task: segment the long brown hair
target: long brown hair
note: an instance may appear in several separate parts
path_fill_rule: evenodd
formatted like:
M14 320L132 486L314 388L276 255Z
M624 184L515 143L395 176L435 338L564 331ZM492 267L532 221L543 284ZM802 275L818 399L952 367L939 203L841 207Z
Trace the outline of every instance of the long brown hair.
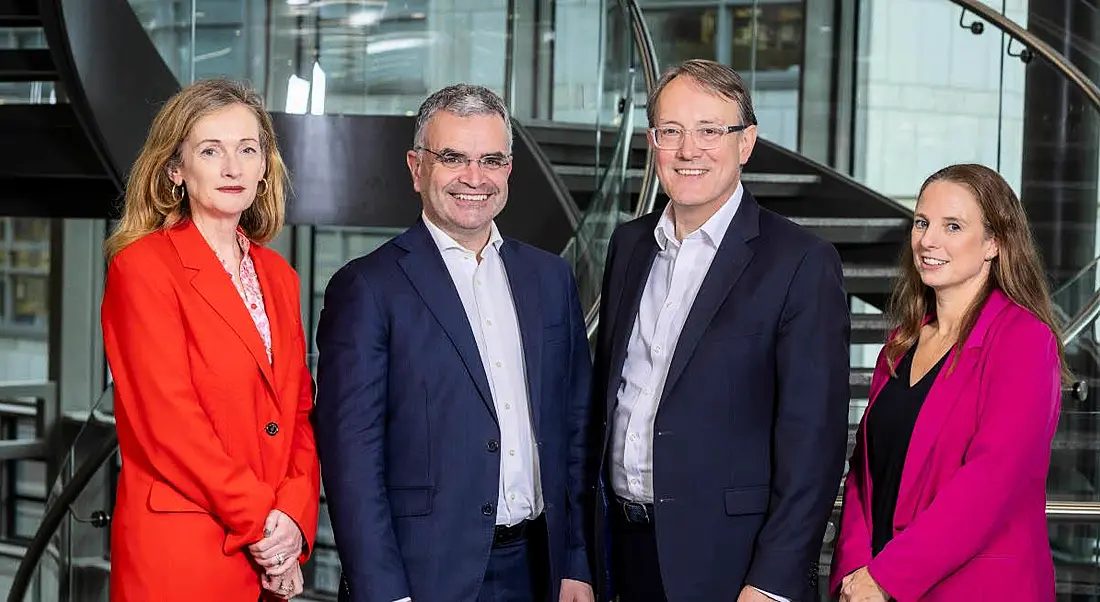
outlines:
M142 149L129 174L122 216L116 228L104 245L108 261L130 244L150 233L175 225L190 215L189 195L174 195L169 171L181 164L181 145L198 121L209 114L234 105L243 105L254 113L260 125L260 145L266 159L266 186L240 218L240 226L249 239L261 243L271 240L284 225L287 178L286 169L278 150L271 120L259 95L246 85L225 79L211 79L197 82L185 88L172 97L156 115Z
M1009 185L996 171L979 164L959 164L946 167L929 176L920 188L921 196L930 184L941 180L964 186L973 194L980 208L985 235L998 241L998 253L991 261L989 275L981 291L964 314L955 347L958 362L958 352L971 333L985 304L994 290L999 290L1015 303L1031 312L1055 333L1063 382L1070 382L1071 375L1066 365L1063 346L1057 334L1059 329L1054 317L1050 292L1022 204ZM895 284L888 308L888 317L898 328L885 347L892 375L896 361L918 342L921 329L927 317L934 313L936 303L933 289L924 284L916 267L911 244L907 242L903 247L900 260L900 274Z

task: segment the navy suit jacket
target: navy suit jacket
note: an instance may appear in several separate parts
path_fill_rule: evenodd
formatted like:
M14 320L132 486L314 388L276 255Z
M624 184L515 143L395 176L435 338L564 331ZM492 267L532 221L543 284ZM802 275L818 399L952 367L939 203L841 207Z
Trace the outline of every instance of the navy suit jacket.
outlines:
M656 417L653 442L654 512L661 575L669 601L735 600L745 583L792 600L815 600L816 568L827 520L839 489L846 447L849 394L849 316L839 257L834 247L786 219L760 207L746 190L686 319L673 356ZM620 226L611 239L605 274L593 386L593 439L603 455L592 469L601 476L595 529L599 590L608 594L607 550L610 545L606 505L615 499L608 476L610 433L628 343L657 246L654 235L659 211Z
M499 484L499 426L479 352L458 293L439 251L423 221L370 254L347 264L333 276L327 288L317 336L319 352L315 419L323 483L343 574L339 600L362 602L391 602L410 595L414 602L475 601L485 573L492 543ZM563 259L508 238L500 249L517 311L541 475L554 602L563 577L591 582L584 540L585 452L590 380L590 355L574 279Z

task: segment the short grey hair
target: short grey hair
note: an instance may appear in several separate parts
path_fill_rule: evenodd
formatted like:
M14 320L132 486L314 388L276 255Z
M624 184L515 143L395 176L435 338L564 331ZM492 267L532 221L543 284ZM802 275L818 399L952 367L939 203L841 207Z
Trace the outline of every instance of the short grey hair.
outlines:
M442 110L457 116L464 117L479 115L498 115L504 122L507 129L508 154L511 154L513 137L511 121L506 105L497 94L483 86L462 83L449 86L439 90L428 97L419 108L415 123L414 148L422 148L425 144L425 131L428 123L437 112Z
M675 78L685 76L691 79L704 90L737 103L741 115L742 125L758 125L754 111L751 96L742 77L729 66L714 61L702 59L692 59L671 67L664 73L650 95L647 104L647 116L650 126L656 126L656 113L660 93Z

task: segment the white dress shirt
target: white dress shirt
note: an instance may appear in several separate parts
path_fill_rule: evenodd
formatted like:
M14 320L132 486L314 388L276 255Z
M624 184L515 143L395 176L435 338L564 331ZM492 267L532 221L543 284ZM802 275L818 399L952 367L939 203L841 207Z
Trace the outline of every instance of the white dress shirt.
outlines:
M679 336L699 289L741 201L743 190L740 183L732 197L696 231L686 235L682 242L676 238L670 203L653 231L659 250L651 267L628 343L617 400L611 442L612 458L611 473L613 490L621 497L641 503L653 503L652 454L653 430L659 401Z
M529 397L519 324L507 274L499 253L503 240L495 223L491 224L490 240L481 253L480 262L476 254L462 246L422 214L422 218L439 250L457 291L474 335L500 426L500 472L496 524L510 526L538 516L544 510L537 455L530 414ZM394 602L411 602L411 598L407 597Z
M611 477L613 490L620 497L640 503L653 503L653 437L656 414L674 352L682 329L704 279L741 202L744 189L740 183L731 198L697 230L686 235L681 242L676 236L670 203L653 231L659 249L651 267L629 339L616 406L611 439ZM771 599L789 602L784 598L759 590Z
M425 214L424 221L442 256L457 290L477 344L500 426L500 472L496 524L510 526L541 515L543 503L536 445L533 433L521 335L509 281L500 253L503 240L494 222L491 226L490 238L478 261L477 254L463 247L429 220Z

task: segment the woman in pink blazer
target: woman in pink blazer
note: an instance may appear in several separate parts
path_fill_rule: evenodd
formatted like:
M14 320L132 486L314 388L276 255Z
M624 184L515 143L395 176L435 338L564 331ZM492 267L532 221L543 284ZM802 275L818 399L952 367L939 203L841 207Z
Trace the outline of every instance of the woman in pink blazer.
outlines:
M1055 334L1050 296L1022 205L998 173L979 165L953 165L931 175L921 188L908 247L903 252L900 276L891 299L891 315L896 325L878 359L872 382L870 402L859 429L844 488L844 505L829 587L843 602L910 601L945 602L1006 601L1053 602L1054 572L1045 519L1045 483L1060 404L1061 380L1068 378L1060 343Z

